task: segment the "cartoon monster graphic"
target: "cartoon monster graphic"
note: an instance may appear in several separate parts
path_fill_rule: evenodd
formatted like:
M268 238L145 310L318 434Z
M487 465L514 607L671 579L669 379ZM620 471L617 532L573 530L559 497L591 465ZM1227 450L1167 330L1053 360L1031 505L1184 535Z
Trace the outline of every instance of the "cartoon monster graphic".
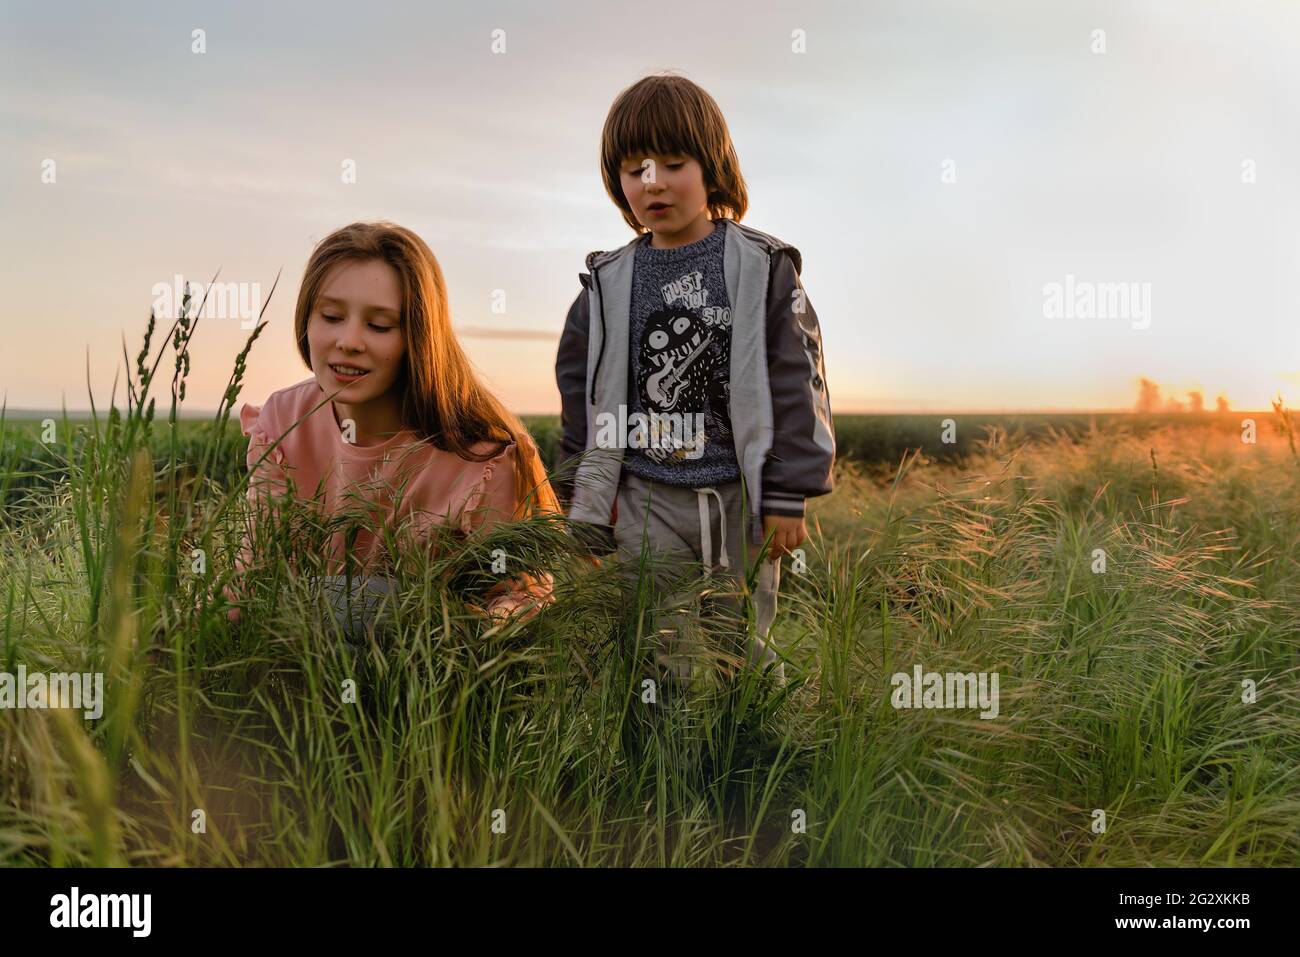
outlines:
M640 347L640 370L638 382L642 399L648 409L663 413L674 412L685 413L703 411L707 408L710 389L720 364L726 361L727 339L718 337L715 330L698 316L686 311L669 309L656 312L647 318Z

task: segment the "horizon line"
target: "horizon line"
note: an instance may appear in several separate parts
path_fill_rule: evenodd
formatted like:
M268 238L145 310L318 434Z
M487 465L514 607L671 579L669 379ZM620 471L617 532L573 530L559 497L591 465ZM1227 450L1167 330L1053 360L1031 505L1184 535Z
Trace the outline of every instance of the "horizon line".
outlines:
M1098 414L1169 415L1212 415L1250 413L1274 414L1274 409L1229 409L1222 412L1216 409L1204 408L1200 410L1172 409L1137 410L1132 408L1098 407L1086 408L989 408L955 410L931 407L907 409L851 409L831 412L833 416L865 415L870 416L901 415L1080 415ZM107 414L109 404L94 410L88 407L67 409L18 407L4 409L5 417L20 415L27 417L47 413L75 415ZM214 418L217 409L178 409L178 418ZM514 415L522 417L559 417L560 411L513 411ZM236 414L232 407L231 416Z

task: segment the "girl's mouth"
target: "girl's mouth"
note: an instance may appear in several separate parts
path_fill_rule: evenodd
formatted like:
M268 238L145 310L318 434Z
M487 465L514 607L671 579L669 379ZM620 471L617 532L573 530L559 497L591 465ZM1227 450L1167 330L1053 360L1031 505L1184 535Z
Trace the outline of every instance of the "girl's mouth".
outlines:
M338 365L330 364L329 367L337 380L344 382L350 382L355 381L366 374L370 371L346 365Z
M671 208L670 204L660 203L655 203L648 206L647 208L650 213L657 215L661 215L667 212Z

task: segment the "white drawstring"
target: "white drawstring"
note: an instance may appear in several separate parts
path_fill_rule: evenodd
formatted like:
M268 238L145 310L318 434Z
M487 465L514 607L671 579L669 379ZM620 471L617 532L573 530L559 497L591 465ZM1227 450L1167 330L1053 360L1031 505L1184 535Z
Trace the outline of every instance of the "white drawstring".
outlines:
M702 559L705 577L711 576L712 557L711 526L708 509L708 493L713 494L719 501L721 541L719 559L719 565L724 569L729 568L729 560L726 548L726 520L725 505L721 496L714 487L696 488L699 507Z

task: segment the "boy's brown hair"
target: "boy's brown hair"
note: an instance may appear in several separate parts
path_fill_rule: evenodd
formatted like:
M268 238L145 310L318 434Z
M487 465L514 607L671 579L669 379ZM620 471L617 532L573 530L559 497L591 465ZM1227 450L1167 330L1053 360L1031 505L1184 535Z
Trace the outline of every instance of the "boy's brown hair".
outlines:
M714 99L702 88L687 78L671 74L646 76L618 95L607 117L602 135L601 166L605 188L629 225L639 233L647 231L637 220L623 194L620 178L622 162L640 153L681 154L694 158L702 167L711 218L742 219L748 207L746 186L724 116Z

